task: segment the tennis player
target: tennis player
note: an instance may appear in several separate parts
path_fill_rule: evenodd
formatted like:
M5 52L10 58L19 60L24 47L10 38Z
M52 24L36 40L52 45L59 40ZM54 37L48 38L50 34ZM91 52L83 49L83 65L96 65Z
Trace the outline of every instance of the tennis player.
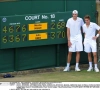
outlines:
M70 63L72 56L72 52L76 52L76 62L75 71L81 71L79 67L80 53L80 51L83 51L82 39L81 28L82 27L84 23L82 18L78 17L78 11L76 10L75 9L72 13L72 18L69 18L66 25L67 29L67 31L68 45L69 49L67 61L67 65L63 71L70 71Z
M92 61L91 52L93 53L94 61L94 68L95 72L99 72L99 70L97 66L97 45L96 40L99 36L100 32L100 28L96 23L90 22L90 17L91 16L87 15L84 17L85 23L83 26L84 38L84 50L87 54L88 53L89 67L87 71L92 71L93 69L92 65ZM97 29L98 31L98 32L96 36L95 37L96 31Z

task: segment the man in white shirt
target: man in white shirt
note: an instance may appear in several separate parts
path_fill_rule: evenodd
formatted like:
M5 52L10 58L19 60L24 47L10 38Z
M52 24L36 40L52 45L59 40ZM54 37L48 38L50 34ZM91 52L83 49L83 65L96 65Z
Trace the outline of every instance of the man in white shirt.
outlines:
M78 11L76 10L75 9L72 13L72 18L69 18L66 25L67 29L67 33L68 43L69 51L67 61L67 65L63 71L69 71L70 69L70 63L72 55L72 52L76 52L76 62L75 71L80 71L79 65L80 55L80 51L83 51L82 39L81 28L82 27L84 23L82 18L78 17Z
M99 70L97 66L97 45L96 40L99 36L100 30L100 28L96 23L90 22L90 17L91 16L87 15L84 17L85 23L83 26L84 38L85 36L84 41L84 50L87 54L88 53L89 67L87 71L92 71L93 69L92 65L92 61L91 52L93 53L94 61L94 68L95 72L99 72ZM96 32L97 29L98 31L98 33L95 37Z

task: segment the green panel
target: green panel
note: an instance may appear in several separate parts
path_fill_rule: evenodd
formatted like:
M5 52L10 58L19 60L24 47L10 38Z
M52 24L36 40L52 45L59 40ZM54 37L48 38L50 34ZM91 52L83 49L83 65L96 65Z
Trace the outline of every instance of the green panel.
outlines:
M53 0L55 1L45 0L41 0L43 1L37 0L28 0L30 1L26 0L28 1L22 0L16 0L18 1L10 2L0 2L0 12L1 10L0 16L15 15L30 14L44 13L59 12L64 12L66 8L65 9L65 4L66 0L62 1L64 0L61 1L59 0L60 1ZM52 4L52 8L51 6ZM3 7L3 11L2 9Z
M35 15L26 15L22 16L24 15L18 16L11 16L1 17L1 32L0 30L1 36L0 34L1 38L1 44L0 48L2 49L7 48L9 48L23 47L30 46L45 45L56 44L60 44L68 42L66 40L66 29L65 27L67 19L70 18L71 14L71 12L61 12L59 13L50 13L44 14L46 13ZM31 27L30 25L31 23ZM34 35L35 34L37 35Z
M14 71L14 50L12 49L7 49L5 50L0 50L0 72L5 72Z
M60 47L59 50L59 66L65 66L66 64L67 59L68 49L67 44L62 44L58 46Z
M15 65L16 70L21 70L34 68L49 67L56 66L56 45L49 45L51 46L47 45L49 46L38 46L32 47L22 48L18 48L16 51L16 59L15 63L16 61L16 67Z
M66 6L67 12L69 10L73 11L74 10L78 10L82 7L79 7L79 3L80 5L79 1L81 0L67 0L66 2Z
M83 18L86 14L87 16L87 14L91 16L91 20L92 22L96 22L96 15L95 17L96 9L96 1L94 0L90 0L92 1L80 1L80 7L81 7L79 11L80 14L79 15ZM85 9L86 7L86 10L83 9ZM84 7L85 4L85 8Z
M31 14L32 12L32 10L31 3L32 5L31 1L16 1L12 2L0 2L0 9L1 13L0 11L0 16L4 16L13 15L18 15L27 14Z
M88 63L88 60L87 53L83 51L83 52L80 53L80 64L84 64Z
M58 1L54 0L53 1L51 0L34 0L32 1L32 5L33 9L32 7L32 13L45 13L58 12L64 12L65 10L65 1L67 0L56 0Z
M69 1L71 0L67 0L66 4L67 3L66 5L67 11L72 11L76 9L77 11L78 9L79 15L79 16L83 18L84 16L88 14L89 15L91 16L91 21L96 22L95 14L96 10L96 0L74 0L76 1L73 0Z
M87 64L88 62L88 60L87 53L85 53L84 51L80 53L80 64ZM71 65L75 65L76 61L76 55L75 51L72 55Z

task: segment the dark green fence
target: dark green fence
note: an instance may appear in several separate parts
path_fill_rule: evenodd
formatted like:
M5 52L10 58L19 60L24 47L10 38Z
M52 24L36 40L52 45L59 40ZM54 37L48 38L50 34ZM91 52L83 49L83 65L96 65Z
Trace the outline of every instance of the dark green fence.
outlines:
M54 44L47 45L35 46L34 45L32 46L8 48L0 49L0 72L4 72L20 70L30 69L37 68L53 67L60 66L65 66L66 64L67 52L68 54L67 40L66 43ZM75 9L77 9L79 12L79 16L83 18L85 16L83 15L89 14L91 17L92 21L96 21L95 17L96 7L96 1L94 0L87 0L89 1L83 0L50 0L41 0L43 1L37 0L31 0L29 1L23 1L5 2L0 2L0 16L6 17L7 16L14 16L30 14L50 13L63 12L71 11ZM82 64L87 63L87 56L85 52L81 52L81 58L80 63ZM73 53L72 61L71 64L75 64L75 53ZM0 32L0 39L1 41L2 35ZM2 44L2 41L0 43L0 45L1 43L0 48ZM0 26L1 28L1 24L0 22ZM70 17L72 16L67 16Z

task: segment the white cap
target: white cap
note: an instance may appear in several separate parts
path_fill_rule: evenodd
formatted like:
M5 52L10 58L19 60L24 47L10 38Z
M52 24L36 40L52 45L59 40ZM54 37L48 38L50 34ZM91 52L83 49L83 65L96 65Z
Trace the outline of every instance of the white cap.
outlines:
M74 14L78 14L78 11L77 10L73 10L72 14L73 13Z

